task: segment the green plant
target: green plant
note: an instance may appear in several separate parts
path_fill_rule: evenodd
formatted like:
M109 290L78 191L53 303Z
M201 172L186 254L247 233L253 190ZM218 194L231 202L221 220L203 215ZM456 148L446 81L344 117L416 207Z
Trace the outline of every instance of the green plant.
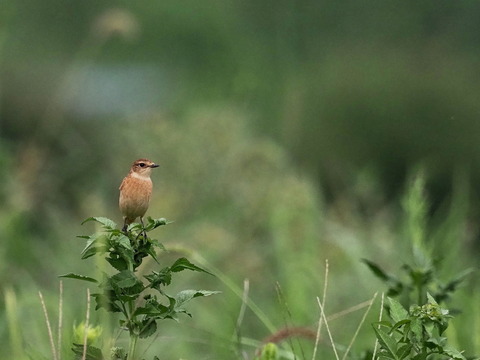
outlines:
M419 304L427 302L427 292L439 303L447 301L460 285L475 269L468 268L445 281L441 279L440 270L442 264L441 257L435 254L433 244L429 246L427 240L429 236L428 227L428 201L425 192L425 177L422 171L413 177L402 201L404 212L404 237L409 240L411 255L411 263L404 263L401 267L403 274L399 276L392 275L383 270L378 264L366 259L361 259L376 276L386 284L388 288L386 295L392 297L399 297L402 304L407 307L415 303Z
M420 172L413 177L402 202L405 214L404 225L404 235L409 241L411 253L411 261L401 266L402 273L400 276L389 274L378 265L370 260L362 259L376 277L382 280L387 286L388 303L386 307L393 322L380 321L374 329L381 348L381 358L401 360L406 358L418 360L425 359L430 356L438 356L456 359L466 359L459 351L447 345L447 338L443 335L448 326L448 322L451 317L449 311L439 305L447 302L460 285L474 270L469 268L451 277L446 281L441 279L440 270L442 263L435 254L433 245L428 246L427 240L431 235L429 231L428 201L425 192L425 176ZM388 327L386 331L379 326ZM452 226L460 226L459 224L452 224Z
M389 307L389 315L393 322L385 321L381 321L373 324L373 328L380 346L380 358L397 360L408 359L421 360L434 357L436 355L445 358L465 360L465 358L461 352L452 347L447 344L447 338L443 336L444 332L448 326L448 322L451 317L448 310L441 307L430 294L427 293L427 303L423 305L412 305L408 311L397 301L388 297Z
M104 255L106 260L116 271L112 276L104 272L101 280L87 276L70 273L60 276L66 278L71 278L97 284L99 291L91 295L96 301L96 310L102 308L110 312L121 314L120 327L128 331L130 340L127 352L120 348L115 348L112 354L113 358L121 360L133 360L138 339L150 337L157 332L157 321L167 319L177 319L177 314L185 314L190 315L185 308L186 303L197 297L212 295L219 292L202 290L184 290L172 296L165 292L165 287L171 284L173 274L186 270L201 272L210 274L209 272L193 264L184 257L177 259L172 265L163 267L144 276L144 281L138 277L137 271L144 258L151 257L159 264L156 254L156 250L165 250L162 244L156 240L146 236L147 233L169 223L164 219L153 219L149 217L144 228L139 224L131 224L125 233L118 229L116 224L112 220L102 217L91 217L83 222L94 221L101 224L103 231L87 236L78 236L87 240L86 246L82 252L82 259L86 259L97 254ZM93 360L104 359L101 350L87 344L74 344L73 350L78 358L84 358Z
M278 348L276 344L269 342L263 346L259 355L254 359L257 360L278 360Z

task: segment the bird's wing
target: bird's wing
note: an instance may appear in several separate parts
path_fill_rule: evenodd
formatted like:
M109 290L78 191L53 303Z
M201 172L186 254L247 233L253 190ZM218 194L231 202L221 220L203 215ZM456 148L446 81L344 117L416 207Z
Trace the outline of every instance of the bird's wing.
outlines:
M126 177L125 177L122 182L119 188L120 192L124 186L124 185L126 181Z

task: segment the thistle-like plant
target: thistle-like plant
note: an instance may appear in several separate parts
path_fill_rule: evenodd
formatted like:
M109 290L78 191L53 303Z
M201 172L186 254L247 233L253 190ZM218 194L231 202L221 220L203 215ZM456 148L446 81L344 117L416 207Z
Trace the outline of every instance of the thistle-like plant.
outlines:
M96 255L103 255L105 259L116 271L112 274L103 273L100 280L89 276L70 273L60 276L90 282L96 284L99 291L92 294L96 304L95 310L103 308L107 311L121 314L120 325L122 329L128 331L130 340L127 352L115 347L115 359L122 360L133 360L138 339L150 337L157 332L157 321L167 319L177 319L178 314L186 314L191 316L185 308L186 303L197 297L208 296L219 292L202 290L184 290L174 295L169 295L166 291L166 287L171 285L173 274L186 270L201 272L209 274L209 272L193 264L184 257L177 259L173 264L161 267L155 251L165 251L164 246L157 240L146 236L146 233L169 223L165 218L153 219L149 217L144 227L139 224L131 224L125 233L117 228L117 224L108 218L100 217L92 217L87 219L83 223L93 221L101 224L102 230L92 235L78 237L86 239L87 243L81 254L81 259L86 259ZM94 360L104 359L101 350L90 345L85 347L80 344L74 344L73 350L79 358L84 358ZM151 257L160 266L140 279L137 270L146 257Z
M412 305L408 311L397 301L388 297L389 307L389 315L392 321L383 321L373 324L373 328L380 346L379 358L384 359L400 360L407 359L419 360L430 359L443 359L466 360L465 356L459 351L453 347L447 344L447 338L443 335L448 326L448 322L451 317L448 310L441 307L429 293L427 293L427 303L423 305Z

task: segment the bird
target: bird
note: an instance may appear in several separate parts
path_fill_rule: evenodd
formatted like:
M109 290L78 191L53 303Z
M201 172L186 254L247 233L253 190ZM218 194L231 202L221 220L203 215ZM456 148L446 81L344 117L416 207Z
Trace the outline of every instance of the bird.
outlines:
M153 185L150 177L152 169L160 166L144 157L135 161L132 165L128 174L123 180L119 188L119 207L124 219L124 224L122 230L125 234L127 231L127 227L139 217L143 228L144 227L143 218L149 206Z

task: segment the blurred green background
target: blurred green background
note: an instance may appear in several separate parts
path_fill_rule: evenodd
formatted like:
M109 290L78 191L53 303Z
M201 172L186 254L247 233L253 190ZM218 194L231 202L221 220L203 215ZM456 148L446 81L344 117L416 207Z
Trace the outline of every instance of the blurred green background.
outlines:
M244 278L250 280L250 296L271 322L270 328L248 309L242 322L241 335L259 341L287 325L314 327L319 315L316 297L322 295L325 259L329 260L331 277L327 313L332 314L368 300L382 288L359 260L367 257L394 271L408 259L408 242L401 230L403 216L400 202L408 176L418 167L426 169L432 219L431 234L450 271L457 272L467 264L478 266L478 185L480 174L480 3L476 1L305 0L143 1L112 1L6 0L0 6L0 291L15 295L8 316L3 295L0 301L0 344L10 358L18 358L22 340L31 345L26 351L35 358L48 357L49 347L37 292L42 290L55 317L59 275L70 271L88 273L99 267L92 261L79 261L84 242L74 236L94 231L93 225L81 227L82 220L90 216L105 216L122 222L117 206L118 186L135 158L146 157L162 165L153 175L155 189L149 215L176 221L156 236L169 248L183 248L202 257L242 291ZM192 303L193 318L165 324L149 354L163 354L159 358L235 358L235 328L242 301L224 280L192 276L179 277L179 286L222 290L224 294ZM84 288L67 280L64 285L66 338L74 322L81 322L85 313ZM347 344L362 314L355 313L332 327L339 343ZM458 346L480 354L480 342L457 331ZM366 330L355 351L360 352L374 343L373 333ZM459 320L467 330L480 326L479 313ZM464 295L463 306L472 313L475 302ZM276 282L280 284L285 299L277 299ZM109 322L99 314L91 314L97 322ZM253 355L255 346L237 350ZM19 342L12 341L14 331L21 333ZM303 346L309 354L312 344L308 341ZM322 348L331 357L327 341Z

